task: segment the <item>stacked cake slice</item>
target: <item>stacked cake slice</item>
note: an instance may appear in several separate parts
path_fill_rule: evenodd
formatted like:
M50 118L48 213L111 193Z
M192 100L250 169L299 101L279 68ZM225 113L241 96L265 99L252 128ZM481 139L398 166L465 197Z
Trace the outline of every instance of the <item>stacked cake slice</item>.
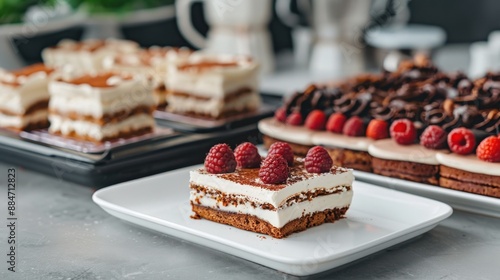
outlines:
M53 70L44 66L43 64L36 64L13 72L4 71L0 72L0 127L8 128L16 130L27 130L48 127L47 112L47 108L49 100L49 94L47 89L48 77Z
M236 114L255 111L260 107L261 102L258 90L258 68L256 63L246 57L235 56L210 55L198 53L179 63L173 68L169 78L169 85L170 92L167 98L168 105L167 110L176 113L218 119Z
M152 131L154 127L154 120L152 113L155 105L151 81L137 77L109 72L96 75L86 75L66 80L60 78L50 83L49 88L51 97L49 107L50 132L68 137L96 142L102 142L120 138L141 135Z

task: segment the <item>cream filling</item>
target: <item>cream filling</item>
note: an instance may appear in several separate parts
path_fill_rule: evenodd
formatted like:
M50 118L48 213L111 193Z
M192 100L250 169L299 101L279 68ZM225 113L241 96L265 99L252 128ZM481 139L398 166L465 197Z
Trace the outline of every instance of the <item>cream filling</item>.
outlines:
M291 221L292 221L306 215L330 209L348 207L352 201L353 191L344 188L344 191L338 193L320 196L316 197L311 200L307 200L285 207L272 210L266 210L259 207L253 207L250 202L234 205L230 204L225 206L214 198L200 195L195 191L191 191L190 196L191 202L196 203L197 198L201 206L213 208L222 211L241 214L251 215L268 222L275 227L281 228Z
M332 132L321 131L323 132L314 132L312 136L312 141L313 145L320 145L328 147L342 148L347 149L359 151L368 151L368 147L375 142L374 140L366 137L353 137L340 134L330 133Z
M435 155L440 151L436 150L428 149L423 146L417 144L409 145L400 145L391 139L382 139L374 142L368 149L369 154L374 157L383 159L392 160L412 162L431 165L440 165Z
M116 123L110 123L102 125L82 120L73 120L62 117L58 115L49 115L50 126L49 131L53 133L58 132L64 135L68 135L74 132L78 135L84 137L89 137L93 139L100 140L109 137L114 137L120 133L132 131L147 127L154 127L155 123L152 116L145 114L137 114Z
M436 157L439 163L446 166L474 173L490 175L495 176L500 176L500 163L487 162L482 160L478 159L476 155L462 155L442 153L437 153Z
M63 82L52 82L48 85L51 96L49 104L49 108L61 113L74 113L91 116L95 118L100 118L106 114L111 114L122 111L128 111L141 105L148 106L155 106L155 101L153 95L153 89L152 85L141 78L129 80L121 80L116 86L112 86L108 88L100 88L92 87L87 84L76 85Z
M284 204L286 200L296 194L312 192L318 189L324 189L328 190L342 186L351 186L354 179L354 177L351 169L345 169L345 172L335 174L329 173L314 174L313 177L289 185L279 190L271 190L243 184L225 179L213 174L205 174L197 170L190 172L190 183L192 184L214 189L226 194L237 195L241 195L261 204L268 203L277 208ZM260 182L260 178L254 179Z
M31 123L36 123L47 120L48 116L48 111L46 110L38 110L30 114L22 116L16 115L17 116L5 115L0 113L0 127L5 127L22 128L26 126Z
M193 98L171 95L172 94L167 95L166 99L168 103L168 110L173 112L180 113L192 112L202 114L209 115L213 117L217 117L228 111L243 111L249 109L256 109L260 107L261 101L260 97L257 92L251 92L241 97L228 102L217 98L213 98L209 100L201 100Z
M258 128L260 132L266 135L280 140L287 141L293 143L311 146L313 145L312 138L314 131L308 129L302 126L293 126L282 123L273 118L266 118L268 119L261 120L258 124Z
M49 95L47 87L48 82L46 72L39 72L29 76L20 86L13 86L0 83L0 108L7 110L10 112L21 115L25 113L28 108L40 101L49 99Z

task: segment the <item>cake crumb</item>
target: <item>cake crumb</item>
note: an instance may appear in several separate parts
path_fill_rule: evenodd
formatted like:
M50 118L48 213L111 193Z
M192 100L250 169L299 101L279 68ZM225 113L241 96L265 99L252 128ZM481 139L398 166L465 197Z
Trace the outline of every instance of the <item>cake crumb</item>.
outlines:
M267 237L262 235L258 235L256 236L262 240L267 239Z
M197 220L201 219L201 216L196 213L195 213L189 217L192 219L196 219Z

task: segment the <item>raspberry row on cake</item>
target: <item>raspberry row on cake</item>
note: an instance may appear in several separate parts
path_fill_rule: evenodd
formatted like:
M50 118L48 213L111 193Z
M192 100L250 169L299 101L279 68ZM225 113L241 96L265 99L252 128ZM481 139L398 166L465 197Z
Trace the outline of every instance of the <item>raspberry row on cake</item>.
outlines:
M48 126L48 113L47 109L49 100L49 95L47 87L48 83L48 77L54 70L41 64L36 64L16 71L4 71L0 72L0 127L12 129L17 131L44 128Z
M170 92L167 98L168 105L167 110L174 113L217 119L237 114L256 111L260 106L261 101L258 89L258 65L248 57L238 56L211 55L199 53L192 55L176 64L171 71L169 79L169 86Z
M49 132L72 138L96 142L101 142L145 134L153 130L155 123L152 115L155 105L151 81L144 79L140 76L133 76L111 72L94 75L85 75L75 78L67 79L59 78L49 84L50 99L49 108L49 117L50 123Z
M500 178L498 173L476 169L474 174L468 174L472 169L467 167L473 158L478 165L500 171L499 161L500 148L495 144L500 128L500 75L489 73L485 77L472 81L462 74L448 75L440 72L427 61L419 61L412 64L405 63L397 72L378 75L363 75L346 81L333 87L310 86L304 91L292 95L276 113L274 118L263 120L259 123L259 129L264 135L264 143L268 148L274 141L290 141L295 153L299 155L314 145L324 145L337 165L397 178L498 197L498 182ZM452 157L462 159L462 163L441 159L450 157L450 152L461 156ZM486 145L487 138L490 143Z
M220 223L226 224L246 230L269 235L276 238L282 238L299 231L328 222L333 222L343 217L350 205L353 193L352 188L353 177L352 170L333 166L331 159L322 147L315 147L310 150L305 158L294 158L290 147L286 143L280 142L272 146L268 155L262 162L255 146L249 143L244 143L237 147L234 153L225 143L212 147L205 161L205 168L190 172L190 200L193 212L199 217Z

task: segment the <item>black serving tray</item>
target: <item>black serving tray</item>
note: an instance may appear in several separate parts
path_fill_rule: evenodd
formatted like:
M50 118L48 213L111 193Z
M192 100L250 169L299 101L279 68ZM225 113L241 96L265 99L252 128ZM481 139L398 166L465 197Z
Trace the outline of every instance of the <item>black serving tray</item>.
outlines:
M108 150L100 154L88 154L40 144L24 140L17 136L10 134L0 133L0 160L65 180L92 187L99 188L134 179L203 162L204 158L210 147L218 143L227 143L234 147L241 142L248 141L256 143L260 141L256 123L226 131L197 134L177 133L167 139L154 139L150 141L141 141L134 145L129 145Z

